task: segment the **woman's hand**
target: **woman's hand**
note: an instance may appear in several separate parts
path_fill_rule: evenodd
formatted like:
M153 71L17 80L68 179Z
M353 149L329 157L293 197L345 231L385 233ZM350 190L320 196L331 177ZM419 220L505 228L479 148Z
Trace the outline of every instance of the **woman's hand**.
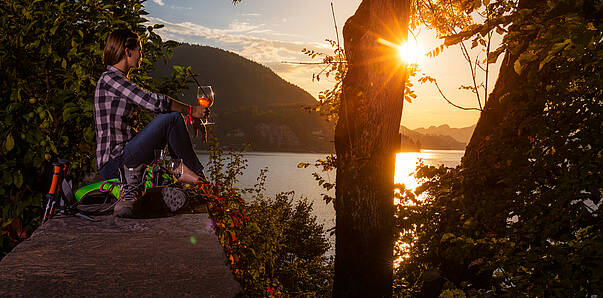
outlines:
M207 108L199 106L193 106L192 108L192 112L191 117L195 119L204 119L208 117L210 113L210 112L209 108Z

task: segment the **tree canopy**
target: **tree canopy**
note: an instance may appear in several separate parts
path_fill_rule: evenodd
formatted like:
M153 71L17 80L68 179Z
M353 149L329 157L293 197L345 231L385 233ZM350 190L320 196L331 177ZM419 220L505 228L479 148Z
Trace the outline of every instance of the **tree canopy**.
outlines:
M402 293L414 295L453 294L462 292L468 295L586 296L601 293L601 226L600 215L603 147L601 142L602 98L601 62L602 57L601 3L597 1L417 1L417 17L440 32L448 45L482 38L495 29L504 34L503 45L489 54L488 61L493 62L499 54L504 56L498 80L486 104L460 166L455 169L424 167L418 172L427 182L416 191L422 198L408 191L404 196L410 203L398 206L397 222L403 244L396 254L403 260L397 270L398 290ZM488 16L483 23L473 23L471 18L476 13Z

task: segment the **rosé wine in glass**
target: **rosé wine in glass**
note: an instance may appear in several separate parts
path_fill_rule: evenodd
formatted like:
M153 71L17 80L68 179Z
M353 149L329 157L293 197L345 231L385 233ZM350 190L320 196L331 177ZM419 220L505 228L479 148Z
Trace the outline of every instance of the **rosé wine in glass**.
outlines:
M213 105L214 99L214 94L212 89L211 86L198 86L197 91L197 100L200 106L207 108L211 107Z

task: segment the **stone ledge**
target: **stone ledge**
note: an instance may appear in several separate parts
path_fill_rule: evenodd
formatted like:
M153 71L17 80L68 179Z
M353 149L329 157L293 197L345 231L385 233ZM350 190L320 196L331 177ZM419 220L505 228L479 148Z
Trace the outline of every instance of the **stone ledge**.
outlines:
M91 222L73 217L56 216L35 231L31 237L20 244L0 262L0 297L15 296L23 297L54 296L120 296L143 297L155 296L162 297L184 296L207 297L234 297L243 291L235 280L226 262L223 250L211 226L211 219L205 214L179 214L174 216L148 219L122 219L111 216L97 216L100 222Z

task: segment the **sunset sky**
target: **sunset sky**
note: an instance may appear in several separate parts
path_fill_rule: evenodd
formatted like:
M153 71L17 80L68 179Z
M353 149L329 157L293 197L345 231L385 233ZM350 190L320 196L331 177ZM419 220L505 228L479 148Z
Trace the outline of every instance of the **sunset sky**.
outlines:
M353 15L359 4L360 0L310 0L304 1L282 0L244 0L235 6L228 0L147 0L145 8L150 13L146 18L152 23L164 24L165 28L156 31L164 38L173 40L216 47L234 52L244 57L269 67L284 79L304 89L317 98L320 91L331 87L334 81L322 78L320 82L312 82L312 74L320 71L320 67L314 66L287 64L282 61L311 62L309 58L301 53L302 48L307 48L332 53L324 39L336 39L330 5L333 1L339 31L341 31L346 19ZM412 129L434 125L448 124L452 127L464 127L476 123L480 112L459 110L446 103L433 85L416 83L414 88L418 97L411 103L405 103L402 118L402 124ZM463 59L459 47L451 47L435 58L427 58L420 65L420 73L424 73L436 78L449 99L461 106L477 107L476 96L468 91L458 90L459 85L469 85L471 81L469 67ZM433 49L441 43L430 30L417 30L418 43L426 50ZM489 90L494 86L501 57L496 65L490 65ZM478 81L485 80L482 75Z

